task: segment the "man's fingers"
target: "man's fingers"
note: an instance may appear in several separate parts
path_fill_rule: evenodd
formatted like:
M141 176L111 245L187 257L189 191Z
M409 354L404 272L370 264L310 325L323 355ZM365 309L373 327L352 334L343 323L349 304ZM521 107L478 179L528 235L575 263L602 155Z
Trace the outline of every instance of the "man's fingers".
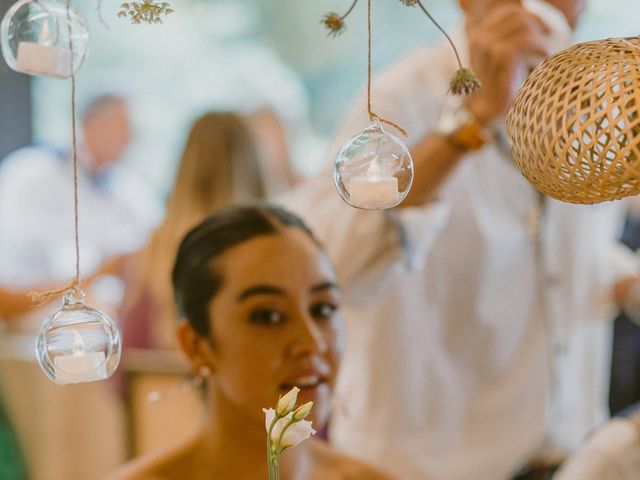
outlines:
M483 57L482 51L487 51L492 58L491 50L498 49L502 54L510 56L521 55L533 55L546 56L552 52L549 52L545 38L548 28L538 17L528 12L524 15L521 11L504 12L500 17L501 22L494 23L495 18L483 25L474 27L468 31L472 55Z
M469 32L483 32L499 38L502 36L510 35L512 32L525 29L534 31L544 35L550 33L551 29L540 17L518 5L509 4L495 9L489 12L485 18L478 22L469 26Z

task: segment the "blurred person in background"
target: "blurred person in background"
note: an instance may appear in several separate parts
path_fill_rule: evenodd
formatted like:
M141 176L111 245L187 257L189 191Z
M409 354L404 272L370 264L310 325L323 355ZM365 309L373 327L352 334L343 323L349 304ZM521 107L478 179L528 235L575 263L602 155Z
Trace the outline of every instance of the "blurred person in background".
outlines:
M123 326L123 342L126 347L139 348L177 348L175 337L176 316L170 280L170 270L180 240L186 232L209 214L232 203L264 199L266 195L266 183L263 176L258 152L255 147L251 132L242 117L233 112L208 112L194 122L188 135L172 189L168 199L165 219L152 235L149 243L140 253L133 257L126 268L127 285L125 297L120 316Z
M640 401L640 305L632 303L626 306L615 319L613 341L613 354L611 370L611 379L609 403L612 414L617 414ZM629 211L627 215L625 226L621 239L622 243L637 252L640 247L640 198L636 197L625 199L629 205Z
M81 138L78 151L79 226L81 273L85 274L99 269L123 255L139 248L146 242L149 233L158 222L161 210L158 202L145 182L123 166L120 161L132 138L132 133L126 100L119 96L107 94L93 98L81 115ZM70 154L62 155L50 148L35 146L20 149L7 156L0 165L0 283L13 288L25 288L44 283L62 283L73 277L75 262L73 175ZM114 299L113 290L108 296L117 303L117 291Z
M17 442L18 437L27 439L23 445L31 474L39 478L45 468L54 472L64 470L70 462L65 455L73 441L91 445L94 418L100 421L95 412L105 408L109 401L71 410L64 407L66 402L74 402L74 392L97 392L96 388L69 390L46 390L35 362L23 362L34 349L24 350L27 338L15 333L24 332L31 336L46 317L45 310L57 307L61 300L58 296L42 308L34 309L26 291L42 292L65 285L74 276L75 258L74 212L74 185L71 153L62 154L47 146L31 146L14 151L0 163L0 318L0 344L2 381L7 407L0 410L0 479L21 480L27 476ZM92 305L106 310L118 303L122 286L113 274L118 271L121 256L143 245L159 218L160 206L145 182L121 165L121 159L133 136L125 98L114 95L101 95L90 102L81 114L81 133L78 152L79 229L81 270L83 287L92 279L91 287L85 290ZM76 432L71 428L57 428L71 418L87 420L86 429ZM113 429L103 429L104 445L117 445L112 434L118 427L114 425ZM50 396L21 402L18 392L30 394L45 392ZM41 444L32 440L35 431L40 439L56 438L57 445ZM50 451L56 458L54 463L42 464ZM117 412L110 410L107 418L118 419ZM105 457L107 462L119 454L111 452ZM48 421L45 411L57 421ZM98 471L104 465L93 465Z
M26 292L10 290L0 286L0 319L6 318L10 318L25 312L30 309L34 304Z
M245 117L253 135L258 149L269 197L279 194L295 186L302 178L292 163L289 146L289 138L283 122L274 108L265 106L248 113Z

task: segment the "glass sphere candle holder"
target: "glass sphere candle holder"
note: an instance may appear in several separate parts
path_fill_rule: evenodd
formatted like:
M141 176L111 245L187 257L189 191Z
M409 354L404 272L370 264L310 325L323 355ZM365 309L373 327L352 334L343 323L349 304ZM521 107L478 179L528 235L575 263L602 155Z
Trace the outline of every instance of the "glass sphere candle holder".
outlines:
M7 11L0 24L0 41L4 58L10 68L22 73L60 78L68 78L79 70L88 52L88 44L89 36L85 20L72 6L67 13L67 4L54 0L19 0Z
M81 291L70 290L65 294L61 308L50 316L40 329L36 343L36 355L41 368L50 379L58 384L71 384L88 382L106 379L114 373L120 361L121 349L121 339L120 334L113 320L99 310L85 306L84 295Z
M377 117L363 132L353 137L342 147L335 160L333 169L335 185L340 195L346 203L357 208L373 210L392 208L400 204L409 192L413 179L413 162L407 147L396 137L384 131Z

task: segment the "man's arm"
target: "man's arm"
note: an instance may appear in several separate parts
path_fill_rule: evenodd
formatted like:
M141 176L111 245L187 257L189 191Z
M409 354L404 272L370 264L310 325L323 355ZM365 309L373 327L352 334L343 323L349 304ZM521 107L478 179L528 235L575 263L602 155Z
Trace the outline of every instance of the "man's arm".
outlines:
M623 311L636 323L640 323L640 276L630 276L615 283L613 290L614 301L621 311Z
M429 201L433 200L438 189L463 158L466 151L455 145L446 136L432 131L419 144L414 147L411 153L414 161L414 180L410 191L400 207L406 207L422 205Z
M18 290L6 286L0 287L0 318L7 320L18 317L29 310L36 307L29 294L32 292L43 292L61 287L61 285L45 284L39 284L27 290ZM108 259L104 262L93 272L82 279L82 288L87 288L91 285L93 281L104 275L120 275L123 263L126 256L119 256ZM58 299L57 296L52 299Z
M534 54L543 55L547 53L544 46L543 37L548 30L538 17L526 10L518 2L493 9L488 15L476 18L469 12L466 28L469 44L470 58L472 66L482 83L481 89L465 100L464 106L474 121L485 128L497 121L503 121L522 79L519 73L525 71L524 56ZM468 149L453 140L452 136L430 131L414 147L411 151L415 166L413 187L401 207L420 205L434 198L439 188L460 163Z
M4 288L0 288L0 317L10 317L24 313L32 307L32 302L27 293L25 292L10 290Z

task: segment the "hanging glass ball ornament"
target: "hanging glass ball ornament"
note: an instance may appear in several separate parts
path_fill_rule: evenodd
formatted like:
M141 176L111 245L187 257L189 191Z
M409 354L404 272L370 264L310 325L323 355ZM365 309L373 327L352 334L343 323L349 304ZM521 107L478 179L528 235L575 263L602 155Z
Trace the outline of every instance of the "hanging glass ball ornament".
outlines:
M374 118L370 126L347 142L341 149L334 163L334 182L339 193L345 202L356 208L375 210L395 207L405 198L410 189L413 179L413 162L407 147L396 137L384 131L378 119Z
M19 0L7 11L0 25L0 39L4 58L9 67L16 71L33 75L40 75L59 78L68 78L79 70L88 52L88 44L89 36L84 18L70 5L68 13L66 3L54 0Z
M113 320L99 310L85 306L84 295L80 290L68 290L64 297L62 307L48 318L40 329L36 343L36 354L40 366L47 376L57 384L73 384L106 379L114 373L120 361L121 349L121 339L120 334Z

